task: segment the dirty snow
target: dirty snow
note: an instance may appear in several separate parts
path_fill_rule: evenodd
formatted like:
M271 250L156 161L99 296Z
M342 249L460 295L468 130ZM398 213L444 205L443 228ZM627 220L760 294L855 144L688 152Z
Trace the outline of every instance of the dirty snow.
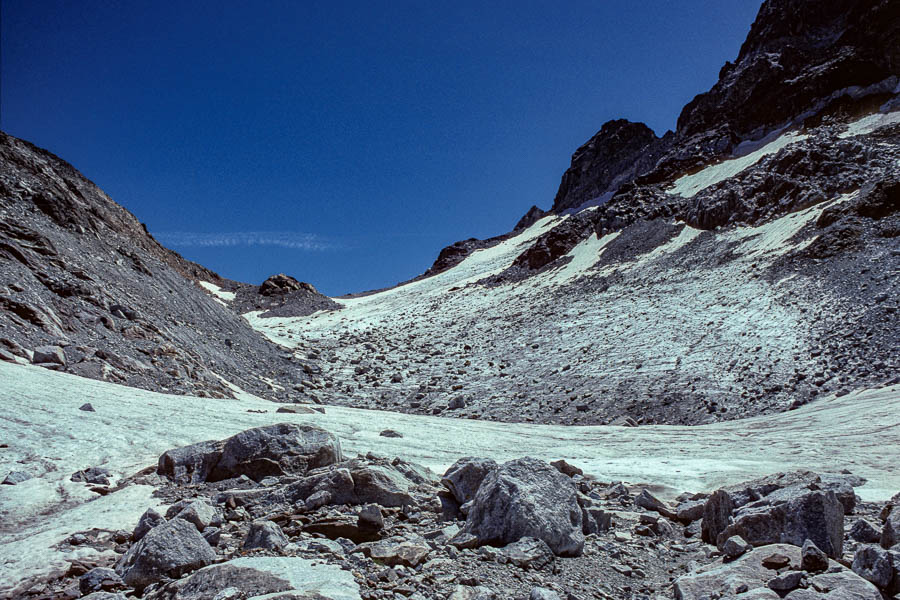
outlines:
M227 562L237 567L244 567L266 572L289 582L293 587L293 591L310 594L318 594L334 600L359 600L358 586L352 574L335 565L327 564L298 557L241 557ZM247 600L263 600L267 598L280 598L284 592L269 595L255 596Z
M657 483L668 487L671 495L682 490L705 491L772 472L803 468L822 471L848 469L870 480L859 492L865 499L887 499L900 487L900 472L894 468L900 458L896 435L900 422L900 385L829 398L788 413L702 426L580 427L499 423L393 413L329 406L324 415L275 414L276 404L247 395L243 400L220 400L160 394L32 367L0 363L0 400L5 409L0 422L0 435L10 446L3 451L4 468L28 471L39 480L20 489L56 490L74 471L90 466L104 466L121 478L155 463L160 454L170 448L209 439L220 439L252 427L283 421L318 424L339 436L347 454L371 451L388 456L400 456L442 472L460 456L477 455L504 461L527 454L546 460L565 459L604 480ZM9 586L44 569L63 568L66 557L52 546L73 533L91 528L130 529L145 509L156 504L147 488L136 485L104 497L71 496L61 489L55 497L45 497L40 515L23 506L19 486L2 486L0 496L0 581ZM387 427L403 433L403 438L382 438L378 433ZM97 412L83 413L76 408L89 400Z
M860 135L867 135L883 127L894 124L900 123L900 109L893 112L881 113L875 113L849 124L846 130L839 135L840 138L847 138Z
M704 189L735 176L744 170L754 165L767 155L773 154L790 145L806 139L807 135L792 131L781 135L762 146L744 154L707 167L696 173L684 176L676 180L673 186L666 191L670 194L690 198Z
M205 289L219 299L229 302L234 301L236 294L233 292L224 291L221 287L209 282L201 280L197 282Z

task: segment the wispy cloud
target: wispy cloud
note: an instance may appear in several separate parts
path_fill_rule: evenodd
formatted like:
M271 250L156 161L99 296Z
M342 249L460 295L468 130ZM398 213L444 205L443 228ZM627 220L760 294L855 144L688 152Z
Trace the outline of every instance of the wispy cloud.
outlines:
M314 251L321 251L339 249L342 245L312 233L290 232L263 231L259 232L203 233L195 232L160 232L152 234L163 245L178 247L227 247L250 246L276 246L285 248Z

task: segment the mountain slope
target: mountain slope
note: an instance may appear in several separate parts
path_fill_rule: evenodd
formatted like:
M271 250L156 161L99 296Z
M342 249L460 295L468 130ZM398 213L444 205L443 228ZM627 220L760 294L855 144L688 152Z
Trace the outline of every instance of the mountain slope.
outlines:
M298 319L264 319L253 313L250 321L271 338L291 348L314 349L324 357L316 397L343 404L501 420L564 423L702 423L794 408L821 395L896 381L900 252L900 63L897 59L899 17L896 3L879 0L839 2L826 8L809 0L765 1L735 63L724 66L718 84L684 107L677 130L659 138L641 124L613 120L576 152L549 214L533 207L512 233L483 241L467 240L444 249L426 276L391 290L342 301L345 310Z
M257 393L277 397L306 377L302 364L263 339L198 283L214 287L230 283L207 269L186 260L157 243L138 220L63 160L22 140L0 132L0 358L10 361L33 361L68 372L154 390L232 397L230 382ZM48 345L52 347L35 355L34 350Z

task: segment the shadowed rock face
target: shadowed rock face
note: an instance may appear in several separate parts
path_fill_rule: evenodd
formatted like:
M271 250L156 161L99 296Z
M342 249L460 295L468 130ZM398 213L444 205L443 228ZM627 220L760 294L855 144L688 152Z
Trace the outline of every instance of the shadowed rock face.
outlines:
M762 129L779 126L828 99L835 93L856 86L871 86L897 74L900 69L900 30L897 26L900 6L891 0L837 0L829 3L812 0L769 0L763 4L734 64L728 61L721 70L719 80L710 91L699 95L686 105L678 119L677 134L681 141L695 136L705 140L709 148L715 138L744 138Z
M642 123L634 123L624 119L605 122L600 131L573 153L570 167L564 174L551 211L557 213L576 208L588 202L595 201L603 195L652 167L655 149L659 140L652 130Z

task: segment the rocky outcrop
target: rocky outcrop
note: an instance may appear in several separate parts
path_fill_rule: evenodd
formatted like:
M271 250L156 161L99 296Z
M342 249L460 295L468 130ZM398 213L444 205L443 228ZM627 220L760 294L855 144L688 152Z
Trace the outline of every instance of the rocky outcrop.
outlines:
M652 130L642 123L635 123L622 119L608 122L589 140L575 151L571 160L571 165L564 174L550 212L558 214L587 205L596 205L603 202L604 193L610 195L621 185L629 182L653 167L663 145Z
M735 61L726 63L720 72L718 81L710 91L699 95L684 108L678 120L677 133L681 140L701 140L704 148L727 150L737 141L781 125L841 95L874 85L900 73L900 31L896 26L900 13L892 0L842 0L822 4L813 0L767 0L763 5Z
M767 598L775 599L786 596L792 598L822 597L789 593L795 590L822 590L828 593L828 597L841 598L857 598L861 600L878 600L882 597L874 585L832 560L827 573L808 573L801 570L801 549L797 546L782 544L773 544L757 548L730 562L724 558L677 579L674 586L676 600L699 600L712 597Z

